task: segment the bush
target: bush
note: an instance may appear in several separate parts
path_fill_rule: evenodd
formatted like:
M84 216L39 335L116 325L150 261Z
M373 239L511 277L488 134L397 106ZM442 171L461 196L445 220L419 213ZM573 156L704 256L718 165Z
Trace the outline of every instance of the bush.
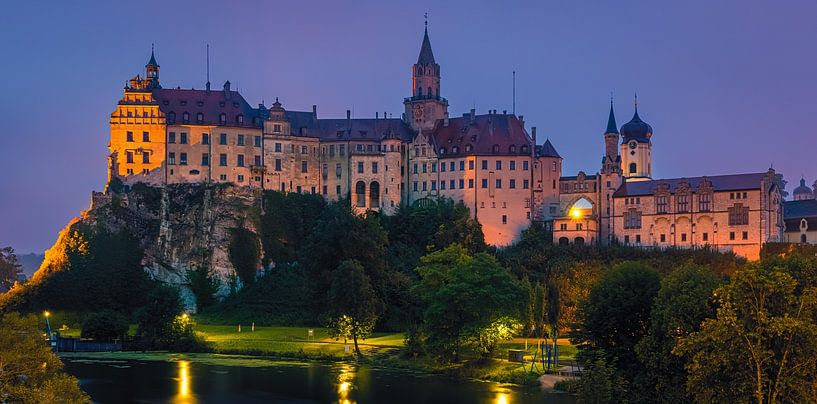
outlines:
M129 327L127 319L120 314L109 310L93 314L86 318L82 324L81 333L81 338L89 338L101 341L108 341L116 339L124 339Z
M168 286L159 286L151 292L148 297L149 303L138 311L137 346L144 350L167 350L179 352L202 352L211 350L209 346L201 335L194 332L194 324L187 314L183 313L181 299L177 290Z

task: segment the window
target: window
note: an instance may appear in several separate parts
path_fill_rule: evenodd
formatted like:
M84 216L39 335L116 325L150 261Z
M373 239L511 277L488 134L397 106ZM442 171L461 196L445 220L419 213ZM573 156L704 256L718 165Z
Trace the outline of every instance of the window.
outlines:
M308 164L306 160L302 160L301 163L301 172L303 173L307 173L308 171Z
M344 156L345 154L345 145L339 145L339 154L340 156Z
M176 133L174 132L169 132L168 135L168 143L172 144L176 143Z
M528 171L529 169L529 162L526 160L524 160L523 163L523 171ZM555 161L554 163L554 168L555 166Z
M129 163L133 163L134 161L133 156L133 152L131 151L127 151L126 154L126 162Z
M469 186L468 184L469 189L473 189L474 187L474 179L470 179L468 180Z
M483 189L488 188L488 180L486 179L482 179L482 182L481 186Z
M360 160L357 164L357 172L358 174L362 174L364 171L364 163L361 161Z
M514 189L516 188L516 184L515 179L510 179L509 182L509 187L510 189Z
M507 215L502 215L502 224L507 224Z
M630 163L629 168L629 173L634 174L637 172L637 167L636 163Z
M629 244L630 242L629 235L625 235L624 238L624 244Z
M681 240L682 242L686 242L687 240L687 234L685 233L681 233Z
M308 146L302 145L301 148L301 154L307 154L308 152Z
M422 183L422 191L427 191L427 183L428 182L424 181Z
M236 116L236 120L237 124L242 125L244 121L244 116L241 114L240 114Z
M729 240L735 240L735 232L730 232L729 235Z
M702 240L706 242L707 240L708 242L708 234L709 233L706 232L702 233Z
M513 160L512 159L509 163L509 170L514 171L515 171L516 167L516 162Z
M372 162L371 164L372 168L372 172L373 174L377 174L378 172L378 163L376 162Z
M227 154L223 153L222 152L219 156L219 165L222 166L227 166Z
M468 161L469 165L469 170L473 170L475 165L475 164L474 160L470 160Z
M203 113L197 113L196 120L197 118L197 123L202 123L204 119L203 118Z
M145 131L143 132L142 141L145 142L150 142L149 132Z
M641 235L639 234L640 235L636 235L636 244L641 244Z
M146 152L143 152L142 154L143 158L142 161L143 164L147 164L150 163L150 154Z
M667 213L668 197L665 195L661 196L657 196L656 198L656 202L657 206L656 207L657 213L662 214Z
M281 171L282 167L282 164L281 159L276 159L275 162L275 171Z
M176 117L176 116L175 112L169 112L167 115L167 119L168 123L175 123Z
M238 154L237 157L237 166L239 167L243 167L245 166L244 161L244 155L242 154Z
M174 152L170 152L168 156L168 164L171 165L175 165L176 163L175 154Z
M431 191L436 190L436 181L431 181Z
M455 182L456 181L452 179L451 181L450 179L450 189L452 190L456 188Z
M742 234L742 239L744 240L748 240L748 231L743 231Z
M134 140L133 136L133 132L131 131L127 131L126 134L126 141L129 142L133 142Z
M502 162L501 160L497 160L496 163L496 169L497 171L502 170Z
M237 175L237 182L242 183L240 182L244 182L244 175Z
M188 137L186 132L181 132L180 135L180 144L188 144Z
M665 243L666 241L666 235L664 234L660 234L660 235L659 239L661 243Z
M219 116L219 123L223 125L226 124L226 115L225 113L221 113Z
M460 171L464 171L465 169L465 161L463 160L462 159L459 163L459 169Z
M561 225L560 223L560 230L563 231L567 231L567 229L568 225L566 223L562 223Z
M687 195L677 195L677 211L680 212L689 212L689 196Z
M210 156L208 153L204 153L202 154L201 165L204 166L209 166L210 164Z
M641 216L641 212L633 208L625 212L624 213L624 229L640 229L642 224Z
M222 145L227 145L227 134L225 133L221 133L219 139L219 144Z
M732 207L728 208L728 223L730 226L745 225L749 225L749 210L748 206L744 206L739 203Z
M488 161L486 160L482 160L482 165L481 163L482 169L483 170L487 170L488 168Z
M459 182L459 187L460 189L464 189L464 179L460 179Z
M205 133L203 133L202 136L202 144L205 145L209 145L210 141L209 140L209 134Z
M453 161L451 161L449 165L450 171L455 171L455 162Z
M580 230L579 231L583 230L583 224L581 223L576 223L576 230Z
M418 183L419 182L415 181L413 183L413 191L416 192L418 191Z
M711 194L707 193L704 193L699 195L699 211L704 212L709 212L711 209Z
M342 167L341 163L336 163L336 176L337 178L341 178L342 174Z
M444 181L440 181L440 190L445 190L446 188L446 182Z
M341 187L340 185L336 185L336 193L337 195L341 195Z
M183 123L189 123L190 117L189 113L188 112L184 112L182 117L183 119Z
M237 137L237 145L240 146L244 146L245 144L245 138L243 134L238 134Z
M180 157L179 164L182 165L187 165L188 163L187 157L187 153L183 152L181 154L180 152Z
M528 179L524 179L523 182L523 189L529 189L529 181Z
M443 161L440 165L440 172L446 172L446 165Z
M502 187L502 180L500 179L496 179L496 186L495 184L496 189L501 189Z
M422 166L422 171L423 173L427 173L427 163L423 163Z

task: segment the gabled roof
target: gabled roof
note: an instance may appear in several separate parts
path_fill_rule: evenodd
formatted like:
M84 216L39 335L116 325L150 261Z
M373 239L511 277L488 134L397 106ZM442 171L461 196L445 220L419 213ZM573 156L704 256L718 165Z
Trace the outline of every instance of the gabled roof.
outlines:
M817 218L817 200L801 200L797 201L783 201L783 214L785 219Z
M175 124L182 124L183 112L190 113L189 124L216 125L221 125L220 116L223 112L226 116L226 120L223 126L260 127L260 121L256 126L255 117L259 116L259 111L251 107L237 91L212 90L174 89L157 88L152 90L153 97L158 102L160 111L166 115L172 112L176 115ZM197 122L197 113L203 113L203 122ZM239 124L237 119L238 115L243 115L243 123Z
M421 47L420 53L418 59L417 64L425 65L426 64L435 64L435 61L431 46L429 36L426 28L424 35L423 41Z
M678 184L682 181L687 181L694 193L704 178L712 183L713 191L717 192L730 191L760 189L762 180L767 173L759 173L711 176L684 178L662 179L631 182L626 182L614 193L614 197L649 195L653 194L660 183L667 183L669 190L672 194L677 190Z
M530 155L531 140L519 119L511 114L498 114L476 115L472 119L471 114L465 114L466 116L449 119L447 125L440 119L432 133L431 138L439 153L442 148L446 149L442 155L447 156L478 155ZM456 145L457 153L452 151ZM499 152L493 152L495 146ZM467 151L469 144L472 151ZM523 151L523 145L528 150Z

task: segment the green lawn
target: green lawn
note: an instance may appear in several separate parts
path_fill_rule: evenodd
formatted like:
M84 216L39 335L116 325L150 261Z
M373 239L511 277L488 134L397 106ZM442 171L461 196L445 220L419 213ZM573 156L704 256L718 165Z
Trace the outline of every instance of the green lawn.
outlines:
M311 356L346 356L345 348L348 344L353 351L353 342L349 340L346 344L341 340L337 341L329 336L326 328L313 328L315 337L308 337L308 327L256 327L253 332L251 325L242 325L240 333L237 326L211 325L197 325L196 330L204 334L206 339L213 343L216 352L266 354L295 354L300 353ZM358 342L363 354L380 353L402 347L404 337L402 333L375 333L371 337Z

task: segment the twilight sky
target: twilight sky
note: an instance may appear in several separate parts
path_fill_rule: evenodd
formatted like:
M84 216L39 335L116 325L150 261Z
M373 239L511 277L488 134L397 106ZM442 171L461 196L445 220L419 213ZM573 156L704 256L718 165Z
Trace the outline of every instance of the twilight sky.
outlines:
M804 174L809 185L817 178L817 29L817 4L813 0L771 1L505 1L144 1L11 2L0 16L0 88L2 95L0 143L0 246L11 245L20 253L44 250L52 245L60 228L89 205L91 191L104 189L109 117L122 93L124 81L143 70L154 42L164 87L205 87L205 43L211 45L211 81L216 89L229 79L252 105L279 97L286 109L309 110L316 103L320 117L343 117L347 108L357 117L368 117L381 110L400 117L403 96L410 95L410 66L416 61L422 37L423 13L429 12L429 31L436 60L442 67L441 93L449 100L451 116L458 116L475 106L479 113L512 108L511 71L517 70L517 110L530 126L537 126L540 142L549 137L564 159L564 175L599 171L611 90L619 126L631 118L633 92L638 92L640 116L653 126L653 174L657 178L765 171L771 164L789 180L789 193Z

